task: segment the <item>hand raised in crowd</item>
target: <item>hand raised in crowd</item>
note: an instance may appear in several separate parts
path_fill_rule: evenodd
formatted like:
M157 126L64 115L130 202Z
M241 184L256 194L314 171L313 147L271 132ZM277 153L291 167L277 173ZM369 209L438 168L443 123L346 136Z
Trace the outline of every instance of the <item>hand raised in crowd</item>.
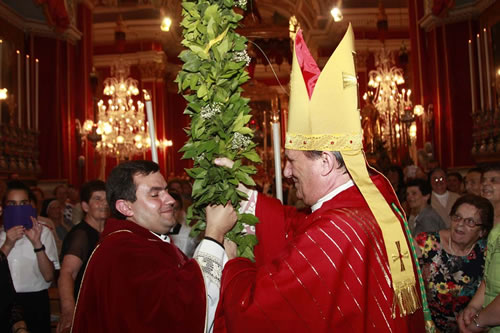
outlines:
M13 247L17 240L21 239L25 233L25 231L24 226L15 226L11 228L6 232L6 242L5 240L6 245Z
M214 239L219 242L222 243L225 234L232 229L237 220L237 215L234 209L230 203L229 203L224 206L222 205L207 206L206 210L206 214L207 224L205 232L205 237L209 237Z
M32 244L34 248L39 248L42 246L41 239L41 235L43 226L34 218L30 217L33 224L32 228L25 231L26 235Z
M237 244L234 242L230 240L225 238L224 241L224 246L226 254L229 260L233 259L237 257Z

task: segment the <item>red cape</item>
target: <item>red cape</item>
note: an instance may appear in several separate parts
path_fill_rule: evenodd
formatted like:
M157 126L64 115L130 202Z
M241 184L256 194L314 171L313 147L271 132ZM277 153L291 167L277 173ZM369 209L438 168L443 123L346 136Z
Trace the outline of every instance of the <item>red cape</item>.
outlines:
M76 307L72 332L188 332L203 332L205 327L206 301L204 282L200 268L194 259L188 259L176 246L162 241L148 230L130 221L109 219L106 224L99 244L88 263L84 276Z
M257 236L259 243L255 250L256 263L239 257L227 263L223 272L220 301L216 316L215 332L399 332L424 332L424 321L421 309L411 316L392 318L393 293L389 268L381 231L357 187L353 186L323 204L321 208L309 215L298 213L293 208L282 206L277 200L259 196L256 214L261 221L257 226ZM376 176L374 181L388 201L400 205L384 177Z

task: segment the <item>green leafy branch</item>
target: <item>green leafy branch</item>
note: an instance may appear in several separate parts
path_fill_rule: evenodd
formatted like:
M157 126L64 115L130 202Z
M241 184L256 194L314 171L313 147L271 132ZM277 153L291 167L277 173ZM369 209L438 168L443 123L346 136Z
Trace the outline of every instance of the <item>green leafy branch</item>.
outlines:
M184 159L194 159L194 167L185 171L194 179L192 195L194 203L188 208L187 215L188 221L197 221L192 232L197 234L206 228L205 207L210 204L225 204L230 201L235 209L239 208L241 201L246 199L246 194L236 189L240 182L248 186L256 185L250 175L257 173L254 165L244 165L242 161L261 162L255 150L256 144L252 141L253 132L247 125L251 118L248 99L241 97L242 90L240 86L250 78L245 69L250 60L246 50L247 39L234 31L242 17L233 10L235 4L243 8L246 4L246 0L183 0L182 5L182 23L184 39L182 43L186 48L179 56L184 64L176 79L180 91L184 91L184 96L188 103L184 113L191 117L191 125L186 130L189 139L182 149ZM243 233L244 224L255 225L258 221L255 216L248 214L238 214L238 220L235 227L225 236L238 244L238 255L253 259L253 249L257 242L256 236ZM235 162L232 168L214 166L214 158L227 157Z

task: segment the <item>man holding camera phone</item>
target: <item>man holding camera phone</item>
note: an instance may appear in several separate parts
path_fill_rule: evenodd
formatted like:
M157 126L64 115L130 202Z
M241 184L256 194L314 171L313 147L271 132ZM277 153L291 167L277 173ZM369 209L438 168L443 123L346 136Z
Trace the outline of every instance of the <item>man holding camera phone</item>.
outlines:
M50 332L50 309L48 289L54 277L54 271L59 268L57 249L52 233L32 216L21 220L11 221L7 214L10 209L17 208L22 213L24 206L31 207L29 200L29 188L20 181L10 181L7 186L7 191L3 201L4 211L4 226L0 231L0 249L7 257L13 281L17 294L17 301L23 307L25 320L28 326L29 332Z

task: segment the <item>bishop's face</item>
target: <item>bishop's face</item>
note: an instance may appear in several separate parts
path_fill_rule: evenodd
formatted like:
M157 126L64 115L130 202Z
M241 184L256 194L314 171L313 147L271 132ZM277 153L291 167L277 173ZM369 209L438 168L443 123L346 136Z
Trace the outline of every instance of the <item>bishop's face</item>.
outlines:
M139 174L134 176L134 182L136 185L136 201L129 203L132 211L132 215L129 219L149 230L161 234L166 234L176 222L174 216L174 206L175 200L168 194L167 187L167 183L159 171L148 175L143 175Z
M312 159L306 156L303 151L293 150L286 149L285 152L286 161L284 171L284 176L293 180L296 190L297 198L303 200L305 204L310 206L316 203L320 198L319 191L322 187L318 182L321 162L320 159Z

